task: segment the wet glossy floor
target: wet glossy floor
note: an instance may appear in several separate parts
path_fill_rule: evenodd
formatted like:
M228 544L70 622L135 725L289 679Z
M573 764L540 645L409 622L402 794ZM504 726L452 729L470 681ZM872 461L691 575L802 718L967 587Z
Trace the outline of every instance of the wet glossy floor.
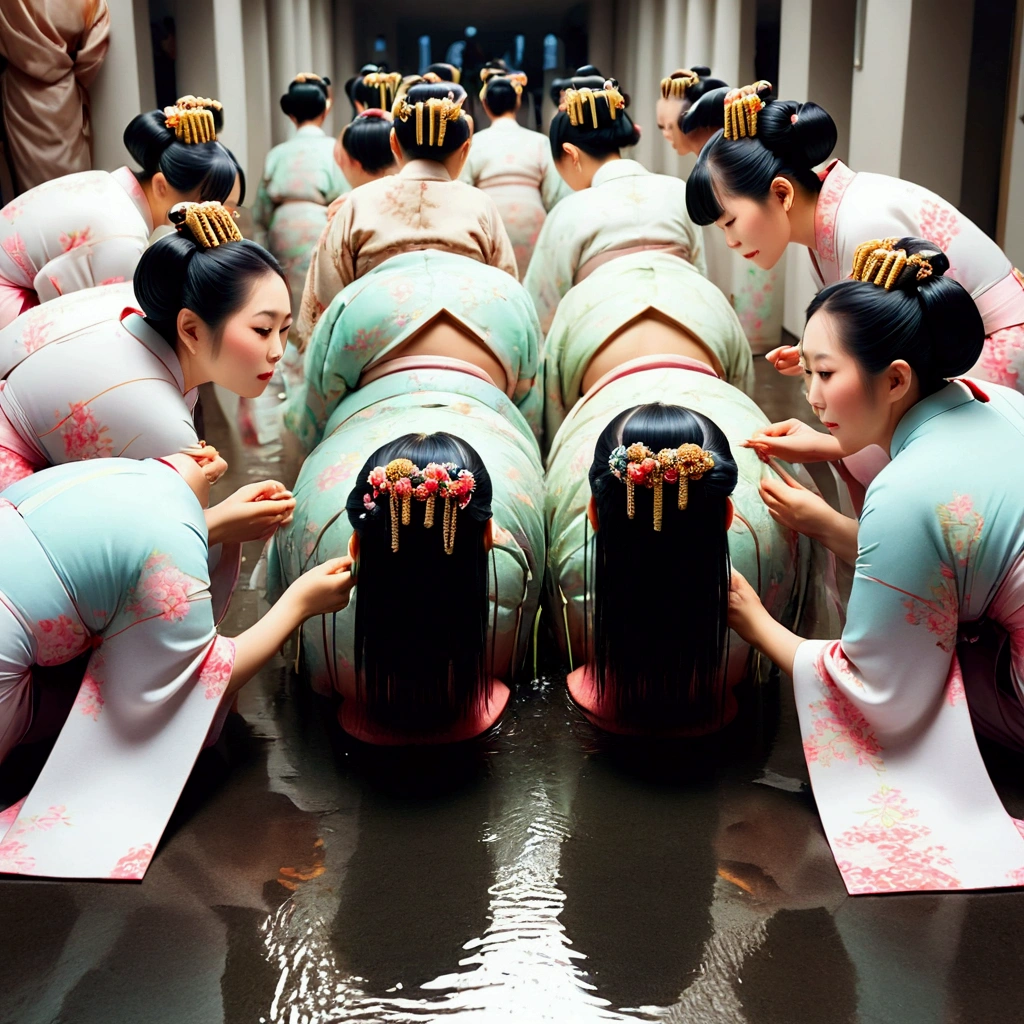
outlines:
M580 1022L654 1020L716 1024L1019 1022L1024 895L1015 893L847 898L820 829L809 790L787 681L762 695L756 722L701 748L606 743L569 708L554 662L541 654L548 673L521 685L502 729L485 747L428 757L366 755L340 740L328 713L277 661L248 686L219 746L201 755L174 819L143 884L0 881L0 1019L21 1024L189 1024L362 1021ZM806 412L797 385L760 368L758 399L774 419ZM242 481L290 474L269 448L243 456L236 445L232 488ZM996 755L989 762L1011 812L1024 812L1021 762ZM0 775L0 798L22 781L43 752L29 751ZM257 613L254 594L238 592L225 632L240 632ZM207 395L208 437L220 444L228 437L222 418Z

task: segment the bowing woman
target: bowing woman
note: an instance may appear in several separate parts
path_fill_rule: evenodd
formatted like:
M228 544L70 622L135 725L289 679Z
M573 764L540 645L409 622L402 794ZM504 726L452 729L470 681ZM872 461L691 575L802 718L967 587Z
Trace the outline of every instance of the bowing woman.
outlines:
M0 814L0 872L62 878L142 879L202 745L215 740L236 693L269 659L304 618L344 608L353 583L346 558L320 565L295 582L264 618L233 639L217 635L207 565L207 528L203 517L211 483L227 465L208 447L143 461L115 459L53 467L9 487L0 500L0 761L23 739L61 732L29 796ZM53 681L33 680L36 667L63 665L91 651L73 707L55 707Z
M130 279L155 227L168 224L168 211L179 202L212 200L237 204L244 199L244 176L233 154L215 139L221 106L214 101L183 97L179 106L140 114L125 128L124 144L142 171L123 167L113 172L93 170L60 177L25 192L0 210L0 328L7 325L26 309L72 291Z
M550 211L539 236L524 283L536 306L542 329L547 332L559 301L566 292L604 263L622 255L648 249L661 250L693 263L702 274L706 272L701 235L686 213L686 184L677 178L650 173L639 162L621 157L621 150L639 142L639 132L626 111L626 102L614 81L606 81L603 89L569 88L565 95L566 108L555 115L550 127L550 148L558 172L574 192Z
M299 315L300 336L309 337L318 319L337 294L347 285L391 257L411 250L436 249L469 257L498 268L518 279L514 250L493 199L458 179L469 153L473 125L463 111L465 91L454 83L428 83L413 86L394 106L391 146L401 170L396 176L368 183L354 190L331 221L313 254Z
M844 453L877 443L893 458L869 485L859 523L832 517L818 535L857 566L842 639L805 640L774 620L740 574L733 575L729 619L733 629L793 677L805 755L826 834L850 893L987 888L1024 884L1024 839L995 793L978 750L975 732L1016 750L1024 750L1024 528L1024 477L1010 468L1024 465L1024 397L1010 388L971 379L951 380L975 365L985 346L985 323L969 291L948 274L949 257L930 242L903 237L892 252L882 251L854 267L854 280L828 285L812 302L800 347L811 404Z
M838 134L831 116L817 104L767 99L767 103L749 88L730 95L725 129L703 148L687 184L687 206L695 223L722 227L729 246L762 269L774 268L791 241L809 248L813 273L819 289L845 278L857 247L867 239L887 240L907 236L927 238L947 252L951 275L965 287L978 306L985 327L985 343L971 375L1024 391L1024 279L993 240L949 203L920 185L883 175L854 171L835 160L820 175L812 169L831 155ZM769 353L769 358L783 373L800 374L799 355L793 347L785 346Z

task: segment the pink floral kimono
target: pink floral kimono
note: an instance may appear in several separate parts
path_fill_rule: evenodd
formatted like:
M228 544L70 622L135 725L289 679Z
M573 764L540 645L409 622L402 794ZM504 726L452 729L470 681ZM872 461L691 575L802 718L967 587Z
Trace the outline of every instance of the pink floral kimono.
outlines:
M147 199L133 173L125 166L113 172L87 171L55 179L27 191L0 209L0 328L9 324L24 310L64 294L97 285L130 281L154 227Z
M409 251L434 249L463 255L505 271L518 280L515 253L493 199L462 181L452 181L441 163L425 160L411 160L396 174L354 188L323 234L312 256L295 331L303 348L318 320L335 296L347 285L391 257Z
M807 640L797 649L794 689L808 768L823 827L850 894L1024 886L1024 825L1007 814L989 779L975 739L975 732L1024 751L1024 475L1009 470L1024 465L1024 397L999 385L952 382L907 411L892 440L893 461L871 482L860 519L857 566L842 640Z
M217 636L211 602L204 514L192 491L168 463L120 459L52 468L10 487L0 499L0 760L26 733L33 719L33 667L61 665L91 650L77 698L42 772L28 796L0 814L0 873L49 877L137 880L143 877L204 741L215 739L228 709L223 699L236 655L233 641Z
M1014 269L1003 251L981 229L941 197L918 185L884 175L853 171L837 160L826 169L816 209L814 249L810 252L813 271L818 289L849 277L855 250L860 243L875 238L914 236L935 242L947 255L951 265L949 273L969 291L980 309L987 334L983 354L969 375L1024 391L1024 277Z

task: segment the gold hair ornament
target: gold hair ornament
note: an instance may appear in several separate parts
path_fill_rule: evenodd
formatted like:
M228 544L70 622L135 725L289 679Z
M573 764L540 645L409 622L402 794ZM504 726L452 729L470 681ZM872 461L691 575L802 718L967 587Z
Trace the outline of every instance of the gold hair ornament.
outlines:
M569 88L565 90L565 108L572 126L577 127L584 126L585 110L588 106L594 130L599 128L597 106L597 100L602 99L607 105L610 117L614 121L617 115L617 111L625 108L625 100L615 85L608 80L601 90L593 90L587 87L579 89Z
M293 83L302 83L311 82L326 85L322 76L311 72L301 72L296 74L293 80Z
M243 237L232 214L219 202L210 201L202 203L186 202L177 204L170 209L168 217L180 230L183 225L188 228L199 245L206 249L216 247L225 243L242 241Z
M390 97L395 96L402 82L402 75L398 72L385 73L381 72L373 72L363 77L362 84L379 90L380 96L380 108L388 109L391 105Z
M523 90L528 83L528 76L522 72L506 72L500 69L490 69L486 68L481 70L480 75L484 83L478 94L481 101L484 101L488 89L492 82L500 78L509 82L512 86L517 96L521 96Z
M212 110L201 106L181 107L164 107L165 125L174 131L177 140L185 144L197 144L216 141L216 129Z
M758 115L766 105L757 93L767 88L770 92L771 84L760 80L759 82L733 90L726 94L724 105L724 135L726 139L736 139L756 136Z
M431 98L411 105L404 99L396 101L392 111L393 117L405 123L415 114L416 134L416 143L420 146L424 145L424 113L428 122L428 138L427 145L442 147L448 123L456 121L463 116L462 106L449 96L442 98Z
M873 240L863 243L856 248L854 255L852 276L853 280L875 284L889 290L895 285L908 266L918 268L914 280L921 281L934 275L934 266L924 255L918 253L908 256L905 250L895 248L897 238L886 238Z
M615 477L625 482L627 490L627 516L632 520L635 515L635 487L640 486L654 489L653 511L654 531L661 532L663 517L663 484L678 483L677 509L686 510L688 503L688 485L690 480L700 480L715 464L714 454L691 442L674 449L668 448L655 452L642 443L634 443L627 447L622 445L615 448L609 458L609 468Z
M662 79L660 84L662 97L666 99L673 98L684 99L687 89L699 83L699 74L689 69L679 69L668 76Z
M179 97L175 102L174 107L181 109L204 109L221 112L223 111L223 106L220 101L206 97L199 97L189 94Z

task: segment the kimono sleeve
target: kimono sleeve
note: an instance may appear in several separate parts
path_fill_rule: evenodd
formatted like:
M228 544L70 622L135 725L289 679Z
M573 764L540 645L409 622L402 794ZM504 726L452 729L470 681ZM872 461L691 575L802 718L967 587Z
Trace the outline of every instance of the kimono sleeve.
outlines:
M351 223L353 203L345 202L325 228L313 251L305 283L295 330L299 350L304 353L319 319L334 298L348 282L341 272L339 264L340 254L337 241L347 236Z
M704 247L704 239L702 230L692 223L688 215L684 213L686 221L687 239L691 253L690 262L703 276L707 277L707 262Z
M492 202L489 209L488 218L488 233L491 244L491 250L488 261L490 265L502 270L509 274L517 281L519 280L518 267L513 247L506 228L496 207Z
M534 302L542 332L546 334L550 327L560 300L572 285L579 258L579 249L571 237L566 237L570 226L567 222L570 212L567 204L559 204L547 217L541 230L523 284Z
M812 665L816 643L804 643L798 651L796 675L825 674L824 685L835 688L851 702L870 728L893 737L913 731L940 702L951 668L959 625L958 572L964 572L983 525L969 498L957 497L948 505L929 506L926 488L914 483L913 473L901 477L890 470L870 487L858 532L858 556L843 639L825 645ZM954 539L950 547L950 529L966 535L966 549Z
M266 236L274 210L274 205L270 197L268 189L269 175L269 167L260 181L252 210L253 220L261 235L260 242L265 242Z

